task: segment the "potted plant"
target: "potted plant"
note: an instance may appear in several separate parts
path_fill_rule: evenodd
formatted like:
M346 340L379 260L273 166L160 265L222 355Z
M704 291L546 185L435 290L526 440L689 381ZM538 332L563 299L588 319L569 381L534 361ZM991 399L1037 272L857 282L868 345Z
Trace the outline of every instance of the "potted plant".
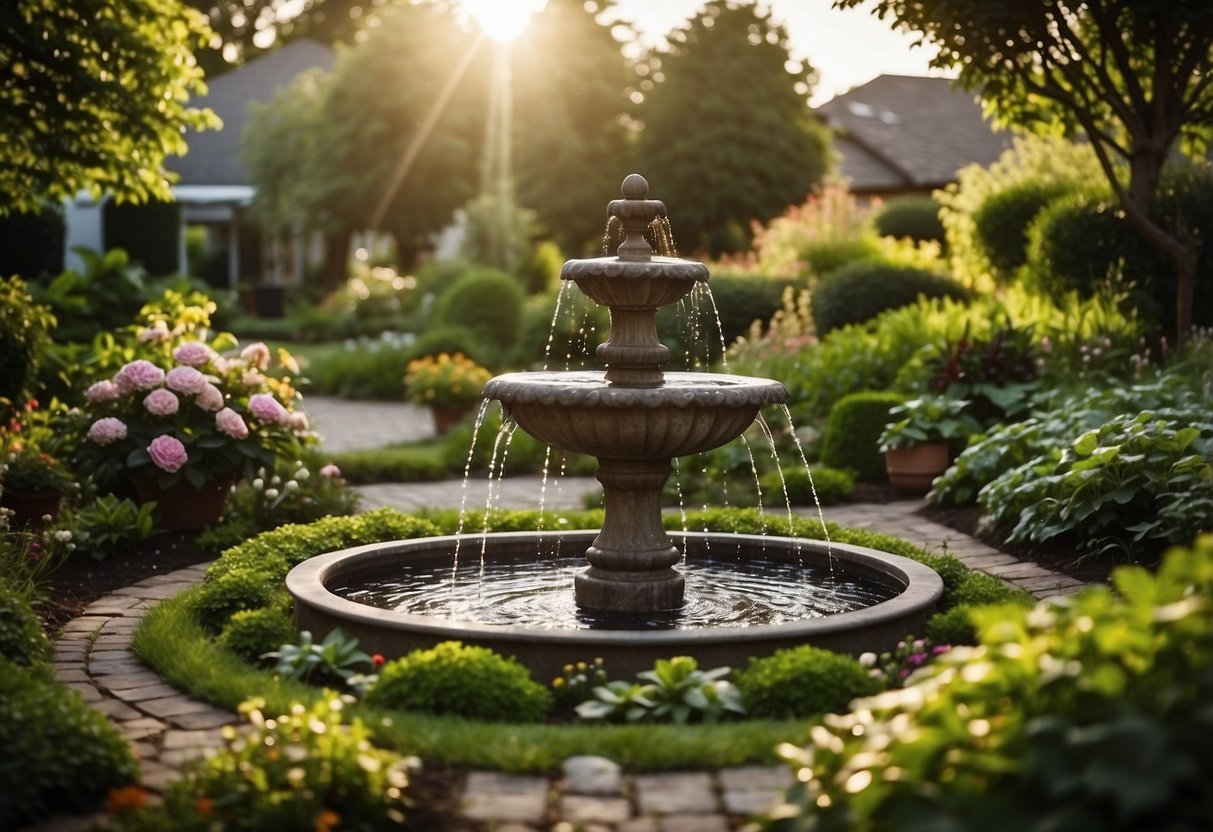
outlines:
M40 526L44 516L57 516L63 495L74 481L59 460L50 454L19 442L11 442L4 453L0 466L0 504L13 512L12 525L16 527Z
M221 355L203 341L186 341L173 348L168 359L129 361L112 378L93 383L85 393L85 404L79 411L77 465L80 472L111 483L125 478L131 482L141 502L157 501L162 527L182 531L197 530L218 520L232 484L262 467L270 471L276 458L298 458L301 444L311 439L305 414L294 409L298 394L288 381L270 376L271 355L265 344L252 344L237 355Z
M449 430L466 416L481 401L484 384L492 377L489 371L461 353L442 353L435 356L425 356L411 361L407 367L404 381L406 398L412 402L428 406L431 410L437 431L443 433Z
M879 448L885 453L886 470L891 484L902 493L917 495L927 494L934 479L947 470L952 457L952 445L980 430L980 424L966 412L968 401L940 396L924 396L906 402L891 409L889 414L891 421L879 438Z

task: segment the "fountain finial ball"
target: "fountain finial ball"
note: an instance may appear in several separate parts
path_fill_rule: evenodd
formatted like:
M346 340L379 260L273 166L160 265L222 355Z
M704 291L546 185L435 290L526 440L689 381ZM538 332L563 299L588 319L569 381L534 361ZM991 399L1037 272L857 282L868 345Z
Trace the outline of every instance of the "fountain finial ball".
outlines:
M646 198L648 194L648 184L646 179L640 174L633 173L627 176L623 181L621 188L621 194L625 199L636 200L641 200Z

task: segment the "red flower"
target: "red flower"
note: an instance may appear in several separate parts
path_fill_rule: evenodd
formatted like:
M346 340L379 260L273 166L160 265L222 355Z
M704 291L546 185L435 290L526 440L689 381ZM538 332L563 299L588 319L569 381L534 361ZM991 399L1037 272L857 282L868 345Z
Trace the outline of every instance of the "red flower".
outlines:
M385 657L381 654L376 653L372 655L371 659L372 667L376 669L384 665L385 663Z

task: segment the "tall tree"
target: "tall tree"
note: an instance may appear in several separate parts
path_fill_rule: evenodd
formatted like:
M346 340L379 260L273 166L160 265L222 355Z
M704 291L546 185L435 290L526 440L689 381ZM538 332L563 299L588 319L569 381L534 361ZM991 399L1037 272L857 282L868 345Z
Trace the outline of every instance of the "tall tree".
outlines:
M1182 220L1168 228L1150 210L1157 197L1164 163L1182 142L1190 149L1206 146L1213 130L1213 6L1206 0L1022 0L993 3L979 0L875 0L874 13L902 28L920 33L920 40L940 47L933 66L957 69L963 86L980 91L987 107L1000 121L1045 130L1059 127L1085 136L1096 153L1106 177L1132 227L1174 265L1177 283L1176 318L1179 339L1185 339L1190 331L1200 239ZM836 7L855 7L864 0L835 0Z
M375 17L378 9L389 4L390 0L184 0L191 6L207 16L212 34L196 54L198 62L209 78L244 62L258 53L278 46L281 42L300 37L308 37L327 43L353 43L358 35Z
M758 6L713 0L684 27L670 34L668 47L640 66L643 101L637 112L644 125L637 142L638 169L649 177L654 196L666 201L680 248L717 254L744 249L750 241L753 222L763 223L803 200L812 187L822 181L829 164L829 135L806 104L814 76L811 67L790 60L786 30Z
M628 167L627 131L622 120L630 105L626 96L631 71L609 26L599 23L597 10L578 0L550 0L544 10L533 18L529 28L512 48L514 85L514 140L517 202L536 213L545 233L555 239L564 250L578 257L593 252L603 233L606 203L615 196Z
M174 0L8 0L0 4L0 214L38 211L46 200L67 198L82 190L110 193L120 200L171 199L169 175L162 165L167 156L185 153L184 127L217 126L214 115L188 106L189 96L206 91L191 51L208 37L204 17Z

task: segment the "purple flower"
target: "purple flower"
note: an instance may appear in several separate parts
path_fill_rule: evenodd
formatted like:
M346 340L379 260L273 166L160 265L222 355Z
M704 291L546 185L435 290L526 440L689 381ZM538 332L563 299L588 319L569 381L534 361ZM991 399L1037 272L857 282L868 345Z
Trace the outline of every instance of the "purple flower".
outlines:
M270 394L266 393L252 395L249 401L249 409L252 415L262 422L277 424L283 424L289 421L290 415L286 408Z
M180 363L196 367L205 365L214 359L217 354L206 344L199 342L187 342L177 347L173 353L174 359Z
M194 367L182 364L169 370L165 379L167 387L182 393L193 395L199 394L209 383L206 376Z
M246 438L249 434L248 427L240 414L228 407L225 407L216 414L215 420L216 428L226 435L238 440Z
M120 396L122 391L111 380L102 380L91 385L86 391L85 395L87 401L94 404L108 402L116 400Z
M222 393L214 384L207 383L197 396L195 400L195 405L205 411L216 412L224 408L224 398Z
M99 445L106 445L125 438L127 434L127 427L120 419L113 417L104 417L94 422L90 427L87 433L87 439Z
M165 388L158 388L149 393L143 400L144 407L150 413L157 416L168 416L176 413L179 408L179 402L175 394Z
M123 392L130 392L134 390L146 390L154 388L162 384L164 380L164 371L149 361L140 359L131 362L123 366L114 377L114 383Z
M185 447L182 442L173 436L166 434L154 438L146 449L154 464L159 468L169 473L174 473L186 464L188 457Z

